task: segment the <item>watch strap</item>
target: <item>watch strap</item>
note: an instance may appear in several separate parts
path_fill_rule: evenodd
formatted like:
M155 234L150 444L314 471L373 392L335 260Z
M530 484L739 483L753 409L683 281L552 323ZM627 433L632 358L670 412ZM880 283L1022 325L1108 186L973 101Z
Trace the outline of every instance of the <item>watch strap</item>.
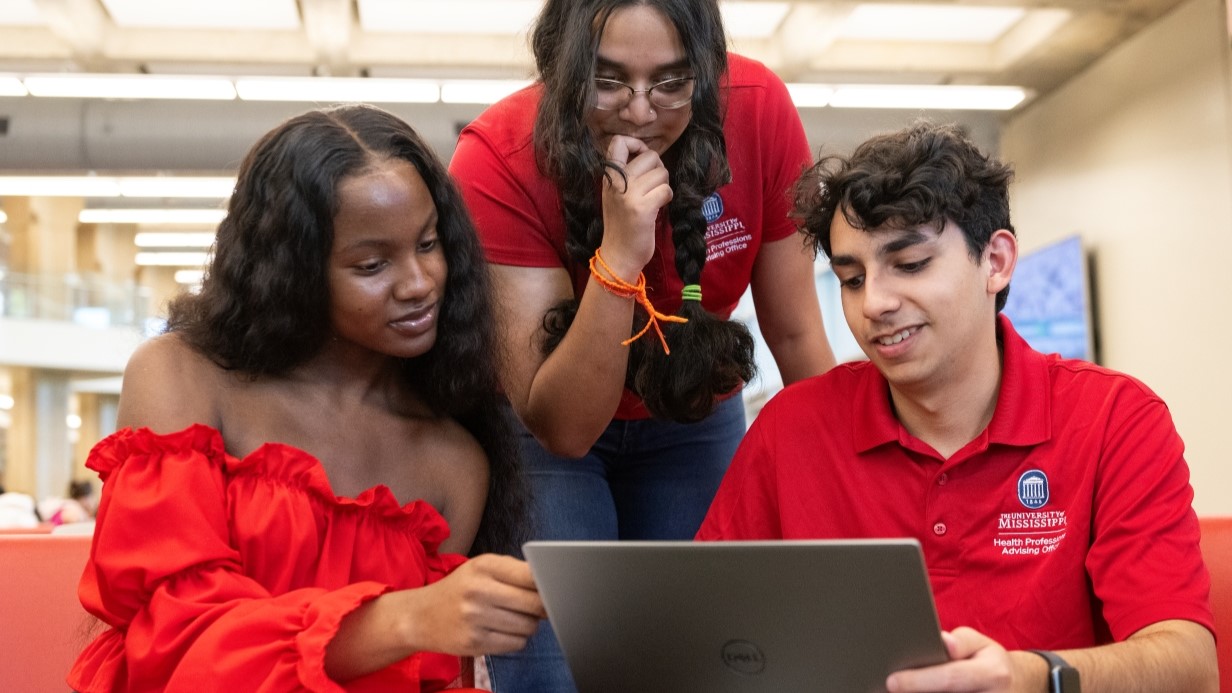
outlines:
M1027 650L1045 659L1049 667L1048 677L1049 693L1080 693L1077 670L1064 659L1054 652L1045 650L1032 649Z

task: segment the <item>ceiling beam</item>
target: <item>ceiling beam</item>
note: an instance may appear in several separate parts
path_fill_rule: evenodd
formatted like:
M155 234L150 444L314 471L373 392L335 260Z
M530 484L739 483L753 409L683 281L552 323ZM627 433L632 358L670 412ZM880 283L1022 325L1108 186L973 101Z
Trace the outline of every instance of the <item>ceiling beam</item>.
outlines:
M352 4L350 0L300 0L302 19L308 42L316 53L318 65L325 74L344 74L350 63L350 48L355 20L352 13Z
M964 7L1021 7L1029 9L1052 9L1095 10L1113 13L1135 12L1161 5L1160 0L962 0L958 3L954 0L860 0L858 4L935 5L960 5ZM838 4L831 0L795 0L790 3L798 7L814 5L823 6ZM783 0L743 0L747 2L783 2ZM1171 4L1178 4L1183 0L1177 0Z
M812 69L812 63L829 48L835 40L845 21L858 4L854 2L829 2L825 3L796 3L785 18L776 34L769 42L769 50L764 61L786 81L795 81Z
M112 25L109 17L97 0L34 0L34 4L54 35L70 47L74 60L87 70L95 68L103 61L106 36Z

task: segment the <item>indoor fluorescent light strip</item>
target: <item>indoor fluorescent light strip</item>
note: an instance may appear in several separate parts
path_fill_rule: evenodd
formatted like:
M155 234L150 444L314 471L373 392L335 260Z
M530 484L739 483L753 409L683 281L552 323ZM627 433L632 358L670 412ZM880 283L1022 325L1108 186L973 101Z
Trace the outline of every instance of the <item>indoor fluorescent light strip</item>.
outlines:
M235 184L235 179L231 177L124 177L102 176L0 176L0 196L31 197L89 197L212 198L222 199L230 196Z
M136 252L135 257L135 264L139 266L197 267L204 265L208 257L208 252Z
M108 74L48 74L27 76L21 81L32 96L72 98L155 99L232 100L236 97L236 90L230 79L220 77Z
M793 103L799 108L817 108L827 106L837 108L971 110L1011 110L1027 98L1027 91L1019 87L970 85L827 85L807 83L787 84Z
M492 104L513 93L532 84L532 80L452 80L440 83L441 92L440 99L443 103L466 104Z
M178 224L187 225L216 226L226 215L226 210L219 208L195 209L138 209L84 209L79 212L78 223L103 224L174 225Z
M211 232L137 232L134 237L134 245L143 248L208 248L212 246L215 239L215 233Z
M298 78L242 77L235 80L235 89L241 99L259 101L355 102L402 103L434 103L440 100L440 87L437 81L418 79L302 77Z
M526 80L461 79L444 81L404 78L267 77L263 76L242 77L98 74L66 74L0 75L0 96L26 96L73 98L158 99L184 100L189 99L309 102L444 103L492 103L530 83Z
M20 79L14 76L0 76L0 96L13 97L19 97L28 95L28 91Z
M204 276L204 270L196 269L181 269L174 272L174 279L178 284L197 285L201 284Z
M872 85L837 85L829 106L839 108L906 109L973 110L1011 110L1025 100L1027 93L1020 87L964 85L929 85L907 86Z
M93 98L254 100L259 101L293 101L313 103L362 102L387 103L449 103L490 104L531 82L523 80L445 80L382 78L283 77L218 77L151 75L50 74L25 76L0 75L0 96L36 96ZM788 84L796 107L974 110L1011 110L1027 98L1026 89L1010 86L936 85L841 85L810 83Z

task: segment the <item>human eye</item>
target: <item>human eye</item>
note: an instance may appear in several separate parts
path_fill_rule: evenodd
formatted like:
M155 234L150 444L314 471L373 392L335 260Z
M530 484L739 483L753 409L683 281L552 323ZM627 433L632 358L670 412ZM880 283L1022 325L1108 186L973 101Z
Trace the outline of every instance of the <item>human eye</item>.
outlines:
M605 78L595 78L595 87L598 92L607 93L612 93L617 92L624 88L624 84L616 80Z
M433 235L420 241L417 247L418 251L422 253L427 253L432 252L438 249L440 245L439 238L435 235Z
M694 78L688 77L680 77L665 80L655 85L655 89L660 92L670 94L683 92L689 85L689 82Z
M909 274L918 273L927 267L930 263L932 258L924 258L924 259L908 262L900 263L897 267L902 271Z
M860 274L857 274L846 277L836 275L838 279L841 288L851 290L859 289L863 283L864 275Z
M382 270L386 264L384 260L375 258L359 261L353 265L354 269L360 274L369 275L375 274Z

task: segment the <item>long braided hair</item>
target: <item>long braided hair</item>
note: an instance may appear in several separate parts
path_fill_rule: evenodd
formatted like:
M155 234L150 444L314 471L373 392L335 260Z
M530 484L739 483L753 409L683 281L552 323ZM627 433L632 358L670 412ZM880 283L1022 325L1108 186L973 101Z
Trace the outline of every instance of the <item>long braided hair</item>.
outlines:
M619 8L641 4L659 10L675 27L695 77L690 123L664 156L674 197L667 208L675 250L675 267L684 284L699 284L706 261L705 224L701 202L731 178L723 132L723 106L720 90L727 68L726 37L717 0L548 0L538 19L531 42L544 92L533 130L539 165L560 191L567 235L566 248L572 260L585 264L601 243L603 233L602 210L596 191L601 176L622 175L620 168L605 160L585 122L592 98L598 45L608 18ZM689 322L662 324L671 355L667 356L656 339L640 339L632 345L625 385L639 395L653 416L684 422L699 421L712 411L717 398L754 377L753 338L742 324L717 318L703 310L700 301L685 300L679 314ZM561 342L577 311L577 298L556 305L544 318L546 353Z

